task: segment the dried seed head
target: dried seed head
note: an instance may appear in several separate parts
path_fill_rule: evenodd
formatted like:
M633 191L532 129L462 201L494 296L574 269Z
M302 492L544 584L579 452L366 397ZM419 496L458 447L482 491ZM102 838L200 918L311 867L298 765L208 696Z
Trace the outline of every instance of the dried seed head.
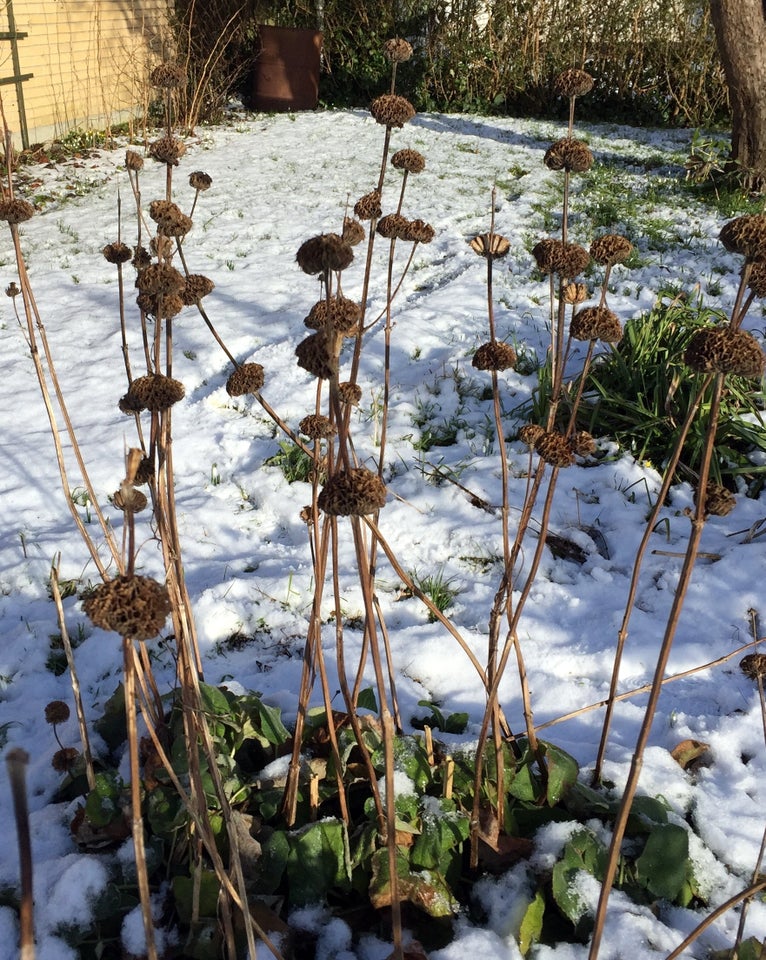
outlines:
M354 215L362 221L376 219L380 217L382 212L381 203L381 193L377 189L359 198L354 207Z
M724 374L731 374L747 378L759 378L763 376L766 365L766 355L751 333L743 330L735 330L728 328L706 328L695 333L688 345L684 358L687 365L693 370L699 372L714 372Z
M152 201L149 205L149 217L156 222L170 215L175 215L181 212L180 208L174 203L168 200L161 199Z
M191 231L193 224L191 218L179 211L169 214L158 221L157 228L159 234L166 237L184 237Z
M102 250L102 253L107 262L114 264L121 264L129 261L132 256L131 248L122 242L115 242L106 245Z
M140 271L148 266L153 262L149 253L143 246L136 246L134 249L132 264L135 269Z
M69 772L74 766L80 755L78 749L71 747L60 749L54 753L51 759L51 765L56 772L63 773Z
M400 128L415 116L415 110L411 103L405 98L396 94L389 93L377 97L370 106L370 111L376 122L390 128L394 127Z
M575 277L586 268L590 260L589 253L579 245L550 238L546 238L536 244L532 251L539 270L545 274L557 274L568 279Z
M123 483L119 490L115 491L112 500L114 507L124 512L129 510L132 514L140 512L146 508L148 504L147 498L143 492L138 490L131 484Z
M175 245L169 236L158 235L151 238L150 243L150 250L153 255L159 259L164 260L170 260L175 252Z
M557 432L544 432L535 440L535 449L542 460L554 467L564 468L574 464L574 456L570 448L569 441L564 435Z
M550 169L555 171L564 170L574 173L580 173L588 171L593 163L593 156L591 150L584 142L571 138L564 138L554 142L544 155L544 164Z
M327 299L321 300L314 304L304 321L305 326L316 331L330 325L334 331L341 333L345 336L351 336L356 333L361 315L361 305L349 299L332 296L328 304Z
M725 225L720 232L719 239L728 251L744 256L749 261L761 261L766 260L766 214L756 214L754 215L744 215L734 219Z
M573 454L577 457L587 457L592 455L596 450L596 442L592 435L587 431L581 430L574 433L569 439L570 448Z
M585 308L577 312L572 319L570 327L570 333L573 339L583 341L600 340L610 343L618 343L622 337L622 329L619 318L607 307L594 306Z
M167 319L174 317L179 314L185 305L181 296L173 294L167 295L163 295L140 293L136 299L136 303L142 312L154 318L161 317Z
M564 285L562 291L562 298L565 304L576 305L586 301L588 294L588 290L586 284L581 282L571 282Z
M180 139L170 136L163 136L150 144L149 149L149 155L156 160L173 166L177 166L181 157L186 153L186 146Z
M34 215L34 208L32 204L22 199L5 199L0 201L0 220L8 222L10 224L18 224L28 220Z
M137 274L135 285L141 293L152 295L178 295L184 290L185 282L183 275L171 265L163 263L153 263Z
M624 236L617 234L606 234L594 240L590 247L590 256L598 263L602 265L611 265L623 262L629 258L633 249L631 242Z
M383 51L384 55L390 62L397 63L405 62L411 58L413 53L412 45L406 40L401 38L393 38L385 41L383 45Z
M381 217L377 225L377 233L387 239L405 239L406 231L409 224L409 220L401 214L394 213Z
M143 157L135 151L128 149L125 156L125 165L127 169L136 172L138 172L143 169L144 163Z
M426 163L425 158L422 154L415 150L405 148L394 153L391 158L391 163L394 168L406 171L415 174L422 172L425 168Z
M181 65L170 62L165 62L160 64L151 71L150 78L150 83L155 87L167 89L177 88L185 82L186 76L185 71Z
M566 97L571 97L582 96L588 93L593 87L594 81L592 76L584 70L573 68L564 71L558 75L554 81L553 87L555 92L560 95Z
M361 516L373 513L385 506L386 494L386 487L378 475L362 466L348 470L341 470L329 479L319 494L317 500L318 506L325 513L332 516Z
M330 342L324 330L320 330L301 341L296 348L295 352L297 359L298 365L320 379L329 379L337 373L338 361L331 347Z
M405 235L402 239L415 243L428 244L433 240L435 233L434 228L429 224L421 219L415 219L410 221L405 231Z
M136 471L134 479L134 484L148 484L154 477L154 465L152 459L149 457L143 457L140 462Z
M14 280L5 288L5 293L7 297L12 298L19 296L21 292Z
M328 270L340 271L346 268L353 260L354 255L351 246L347 243L337 234L331 233L313 237L303 243L296 254L296 260L303 272L312 275L322 273Z
M337 429L326 416L314 414L305 416L299 423L299 428L301 433L313 440L326 439L335 435Z
M486 233L475 237L470 241L471 248L480 256L494 260L502 258L509 252L510 246L510 241L505 237L498 234L490 233Z
M229 377L226 384L227 393L231 396L242 396L250 393L255 394L262 388L265 379L263 365L251 362L240 365Z
M205 192L212 186L212 177L206 173L201 171L193 171L189 177L189 185L194 189L200 192Z
M500 371L514 368L517 361L516 351L507 343L496 341L489 341L479 346L472 359L472 366L479 370L489 370Z
M706 486L705 495L705 515L722 516L727 516L734 508L736 504L736 499L733 493L726 488L710 481ZM699 489L697 488L694 493L694 501L695 505L698 503Z
M45 719L48 724L58 724L66 722L70 716L70 709L67 703L61 700L55 700L48 703L45 707Z
M348 217L344 217L343 227L341 235L344 242L352 246L355 246L364 240L366 234L363 226L358 220Z
M137 575L123 575L96 587L83 604L84 611L94 625L104 629L114 631L125 637L140 641L154 637L160 632L171 609L170 600L165 586L148 577Z
M766 297L766 261L757 261L752 264L749 276L748 283L749 288L756 297L761 298Z
M739 665L742 672L748 677L754 680L766 677L766 654L759 653L747 654L741 661Z
M338 391L338 396L341 402L351 406L355 406L359 404L362 395L362 391L358 384L350 382L344 382L339 384Z
M537 441L545 432L544 428L539 425L530 423L523 426L519 431L519 440L523 443L532 448L534 447Z
M183 384L176 379L160 374L150 374L137 378L132 382L124 399L133 409L146 409L152 411L161 411L169 408L184 397L185 391Z
M206 276L199 274L190 274L186 277L184 287L180 295L185 305L189 306L194 304L209 294L214 288L214 282Z

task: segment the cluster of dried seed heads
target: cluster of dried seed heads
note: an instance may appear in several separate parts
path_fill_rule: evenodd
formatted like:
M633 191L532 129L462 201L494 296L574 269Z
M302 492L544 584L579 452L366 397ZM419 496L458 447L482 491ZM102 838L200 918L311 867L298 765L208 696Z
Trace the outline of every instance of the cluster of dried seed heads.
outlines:
M329 326L335 331L349 337L356 333L362 313L361 306L356 302L341 296L333 296L328 299L324 299L315 303L304 320L304 326L315 331Z
M28 220L34 215L34 208L31 203L22 199L9 199L0 199L0 220L13 224L18 224Z
M729 490L721 485L711 482L706 485L705 492L705 502L704 507L706 516L710 515L723 517L728 515L734 508L736 504L736 499L733 493ZM694 496L694 502L697 506L699 497L699 489L695 489Z
M731 374L747 378L758 378L762 376L766 367L766 355L752 334L747 331L725 327L703 329L694 334L687 347L684 358L687 365L697 372L713 372L723 374Z
M573 173L580 173L588 171L593 163L593 155L586 143L569 137L558 140L552 144L544 155L544 165L554 171L564 170Z
M313 440L318 440L330 438L337 432L335 427L327 416L316 414L310 414L303 418L298 425L301 433Z
M415 109L408 99L396 94L390 93L378 97L370 104L370 111L374 119L380 124L390 128L401 128L415 116Z
M766 261L766 214L742 215L723 226L719 236L720 241L728 251L744 256L748 261Z
M165 586L148 577L137 575L123 575L96 587L83 604L84 611L94 625L118 633L124 637L140 641L152 638L160 632L171 609L169 597Z
M574 463L574 457L569 440L565 435L554 431L543 431L535 441L534 447L541 459L553 467L562 468L568 467Z
M205 276L200 274L189 274L185 279L185 283L180 295L185 305L189 306L194 304L212 292L215 286L212 280Z
M416 174L422 172L425 168L426 162L424 156L416 150L405 148L394 153L391 158L391 164L395 169L399 169Z
M581 273L588 265L590 258L589 252L579 245L552 238L547 238L538 242L532 251L539 270L545 274L555 274L570 279Z
M194 171L189 176L189 185L194 189L200 192L205 192L212 186L212 177L203 171Z
M317 235L303 242L296 255L296 261L303 272L312 275L323 273L327 271L341 271L350 265L354 256L351 246L335 233Z
M573 316L570 326L570 333L573 339L583 341L599 340L609 343L618 343L622 337L622 329L620 321L616 314L607 307L593 306L580 310Z
M319 379L331 379L338 371L338 360L326 331L322 329L301 341L297 346L295 350L298 365Z
M185 394L184 386L180 381L162 374L156 373L136 378L131 384L126 394L120 402L120 408L127 412L135 412L145 409L153 412L164 411L182 399Z
M155 87L167 89L177 88L185 82L186 76L185 70L181 65L170 62L164 62L153 69L150 74L150 83Z
M470 241L470 245L473 251L479 255L488 259L496 260L506 256L510 249L510 241L505 237L501 235L493 233L486 233L475 237Z
M571 97L582 96L588 93L593 87L594 81L592 76L584 70L573 68L564 71L555 78L553 86L556 93L565 97Z
M343 227L341 235L344 242L352 246L355 246L364 240L366 234L363 225L357 220L350 217L344 217Z
M384 55L390 62L397 63L406 62L412 57L413 51L412 45L406 40L402 38L392 38L385 41L383 45L383 51Z
M106 245L102 250L102 253L107 262L118 265L129 261L133 255L130 247L122 242L114 242Z
M382 212L381 203L381 194L379 190L374 190L358 199L354 207L354 215L362 221L376 219L380 217Z
M325 513L332 516L361 516L373 513L385 506L386 494L386 487L378 475L364 467L357 467L346 470L340 470L329 479L318 495L317 502L320 509Z
M251 362L239 365L229 377L226 384L227 393L231 396L242 396L248 394L256 394L262 387L264 383L264 368L258 363Z
M601 265L612 265L626 261L631 255L633 248L631 242L624 236L617 234L606 234L594 240L590 247L590 256Z
M488 370L501 371L515 368L517 361L517 355L513 347L506 343L493 340L480 345L477 349L472 359L472 366L479 370Z
M186 152L186 147L182 140L176 137L165 135L152 142L149 147L149 155L154 159L160 162L173 166L177 166L180 159Z

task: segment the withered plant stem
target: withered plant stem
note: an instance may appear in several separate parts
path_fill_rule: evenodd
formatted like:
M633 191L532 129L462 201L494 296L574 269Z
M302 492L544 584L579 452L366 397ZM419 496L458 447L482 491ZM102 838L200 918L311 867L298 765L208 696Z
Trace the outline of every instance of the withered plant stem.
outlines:
M666 467L661 486L645 525L643 535L637 550L622 622L618 635L608 696L599 747L591 782L595 785L600 781L615 703L623 652L628 633L628 628L635 602L642 565L649 541L674 479L675 470L680 458L686 438L699 408L702 398L707 391L713 379L713 374L708 374L704 379L693 402L690 404L680 430L678 439Z
M9 751L6 756L6 763L11 789L19 853L20 881L21 893L19 913L20 960L35 960L33 877L33 866L26 786L26 770L30 756L22 749L16 748Z
M720 917L743 901L751 898L766 888L766 879L762 878L757 881L727 900L713 911L691 931L681 944L668 954L665 960L675 960L710 926Z
M640 776L645 752L663 684L663 680L684 601L690 583L705 522L706 491L715 441L720 404L724 386L724 375L716 374L700 468L695 512L691 520L691 529L685 557L667 623L642 724L633 753L628 777L615 822L595 917L593 933L588 960L597 960L605 923L609 897L617 871L623 837Z
M58 552L51 565L50 581L52 598L56 607L62 643L67 661L79 731L86 774L89 790L95 790L96 782L92 754L80 685L70 638L68 633L59 581L60 560L61 556Z

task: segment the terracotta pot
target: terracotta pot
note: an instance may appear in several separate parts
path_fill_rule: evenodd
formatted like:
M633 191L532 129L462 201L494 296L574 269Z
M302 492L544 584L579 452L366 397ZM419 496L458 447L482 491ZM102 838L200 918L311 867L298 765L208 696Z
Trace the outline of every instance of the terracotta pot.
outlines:
M260 46L253 73L251 104L254 109L268 111L310 110L317 106L322 38L322 33L309 29L289 28L260 25L259 30Z

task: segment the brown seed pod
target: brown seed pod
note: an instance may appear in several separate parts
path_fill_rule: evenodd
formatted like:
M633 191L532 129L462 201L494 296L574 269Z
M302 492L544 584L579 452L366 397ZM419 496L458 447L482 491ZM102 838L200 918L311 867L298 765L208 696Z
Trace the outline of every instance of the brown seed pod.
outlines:
M566 97L571 97L582 96L588 93L593 87L594 81L592 76L584 70L574 68L570 68L559 74L554 81L553 87L555 92L559 95Z
M501 235L492 233L486 233L475 237L470 241L470 245L473 251L484 258L499 259L507 255L510 249L510 241L505 237Z
M573 339L581 341L599 340L610 343L618 343L622 337L622 328L619 319L616 314L607 307L594 306L582 309L573 316L570 326L570 333Z
M766 677L766 654L759 653L747 654L741 661L739 665L742 672L749 678L755 680Z
M147 409L151 411L162 411L169 408L184 397L185 391L183 384L176 379L160 374L150 374L138 378L133 381L124 399L131 405L136 405L137 409Z
M338 396L341 402L350 406L355 406L359 404L362 395L362 391L358 384L350 382L344 382L339 384L338 391Z
M200 192L205 192L212 186L212 177L206 173L201 171L194 171L189 176L189 185L194 189Z
M741 215L723 226L718 237L728 251L744 256L748 261L766 261L766 214Z
M149 253L143 246L136 246L134 249L132 264L135 269L140 271L149 266L153 262Z
M405 98L396 94L389 93L377 97L370 106L370 111L374 119L380 124L390 128L400 128L415 116L415 110L411 103Z
M96 587L83 604L84 611L94 625L118 633L124 637L140 641L154 637L160 632L171 609L170 600L165 586L148 577L128 574L120 576Z
M179 314L185 305L183 299L177 295L161 295L140 293L136 299L137 305L142 312L154 318L161 317L167 319L174 317Z
M48 724L58 724L66 722L70 716L70 709L67 703L61 700L55 700L48 703L45 707L45 719Z
M151 71L150 76L150 83L154 86L159 88L170 89L179 87L185 82L186 76L184 68L178 64L170 62L165 62L160 64Z
M198 274L189 274L185 279L185 284L180 296L186 306L194 305L198 301L202 299L210 293L214 289L215 285L213 281L204 275Z
M385 506L386 494L386 487L378 475L364 467L358 467L347 470L341 470L329 479L318 495L317 502L320 509L329 516L361 516L373 513Z
M733 493L726 488L713 482L709 482L706 486L705 499L705 515L720 516L727 516L734 508L736 504L736 499ZM695 506L698 502L699 494L699 489L695 489L694 496L694 500Z
M69 772L74 766L80 755L78 749L71 747L60 749L54 753L51 759L51 765L56 772L63 773Z
M301 433L313 440L317 440L326 439L335 435L337 431L335 427L327 417L322 415L312 414L305 417L299 422L299 428Z
M606 234L593 241L590 247L590 256L598 263L602 265L611 265L623 262L629 258L633 249L631 242L624 236L617 234Z
M366 234L363 226L359 221L349 217L344 217L343 227L341 236L344 242L352 246L355 246L364 240Z
M114 507L124 512L129 510L132 514L140 512L146 508L148 504L147 498L143 492L138 490L131 484L123 484L119 490L115 491L112 500Z
M182 212L176 204L168 200L161 199L150 202L149 207L149 217L156 222L170 215L180 214Z
M406 171L415 174L422 172L425 168L426 163L425 158L422 154L415 150L406 148L395 152L391 157L391 163L394 168Z
M134 484L146 484L154 478L154 465L152 459L149 457L143 457L140 462L136 471L134 479Z
M186 153L186 146L180 139L170 136L164 136L149 144L149 155L154 159L172 166L177 166L181 157Z
M568 467L574 463L574 456L570 448L569 441L564 435L557 432L544 432L535 440L535 449L541 459L552 466L560 468Z
M143 157L135 151L128 149L125 156L125 165L127 169L136 172L138 172L143 169L144 163Z
M570 448L573 454L577 457L587 457L592 455L596 450L596 441L588 431L582 430L574 433L569 439Z
M382 212L381 203L381 193L376 189L358 199L354 207L354 215L362 221L376 219L380 217Z
M175 251L175 246L172 239L168 236L156 235L150 239L150 250L153 255L159 259L169 261L172 257Z
M694 334L687 347L684 360L691 369L698 372L714 372L724 374L731 374L747 378L759 378L763 376L766 365L766 355L751 333L743 330L734 330L727 328L705 328Z
M387 239L405 239L406 231L409 224L409 220L401 214L394 213L381 217L377 224L376 230L378 234Z
M581 282L571 282L563 285L562 296L564 303L571 305L577 305L585 301L588 296L588 290L586 284Z
M4 199L0 201L0 220L8 222L10 224L18 224L28 220L34 215L34 208L32 204L22 199Z
M472 366L479 370L489 370L500 371L514 368L517 361L516 351L507 343L496 341L489 341L479 346L472 359Z
M545 432L544 428L540 425L528 423L521 427L518 434L519 440L533 449L537 441Z
M102 250L102 253L107 262L117 265L127 262L131 259L132 255L131 248L122 242L115 242L106 245Z
M298 365L320 379L329 379L337 373L338 361L332 350L327 336L324 330L320 330L301 341L296 348L295 352L297 359Z
M556 171L563 170L574 173L580 173L588 171L593 163L593 155L586 143L572 138L563 138L552 144L544 155L544 165L550 169Z
M169 264L161 263L152 263L137 275L135 285L141 293L152 295L178 295L184 290L185 280L182 274Z
M5 289L5 293L8 298L14 298L20 295L21 291L17 284L13 280Z
M328 270L341 271L347 267L353 260L354 255L351 246L347 243L337 234L331 233L313 237L303 243L296 254L296 260L303 272L312 275L322 273Z
M330 325L333 330L346 336L351 336L356 333L361 315L361 305L347 298L332 296L328 304L327 299L321 300L314 304L304 321L305 326L310 329L318 330Z
M160 219L157 224L158 233L162 236L169 237L183 237L190 232L193 226L193 222L191 218L179 211L178 213L172 213Z
M546 238L536 244L532 251L539 270L545 274L557 274L568 279L575 277L585 269L590 261L590 255L585 249L578 245L551 238Z
M226 388L228 394L233 397L249 394L256 394L262 388L265 379L263 366L257 363L251 362L240 365L227 379Z
M748 280L748 284L749 288L757 298L762 298L766 297L766 261L757 261L752 264Z
M397 63L405 62L411 58L413 53L413 47L408 41L402 38L393 38L386 40L383 44L383 54L390 62Z
M405 232L404 240L416 243L427 244L431 242L435 236L435 232L432 226L421 219L410 220Z

